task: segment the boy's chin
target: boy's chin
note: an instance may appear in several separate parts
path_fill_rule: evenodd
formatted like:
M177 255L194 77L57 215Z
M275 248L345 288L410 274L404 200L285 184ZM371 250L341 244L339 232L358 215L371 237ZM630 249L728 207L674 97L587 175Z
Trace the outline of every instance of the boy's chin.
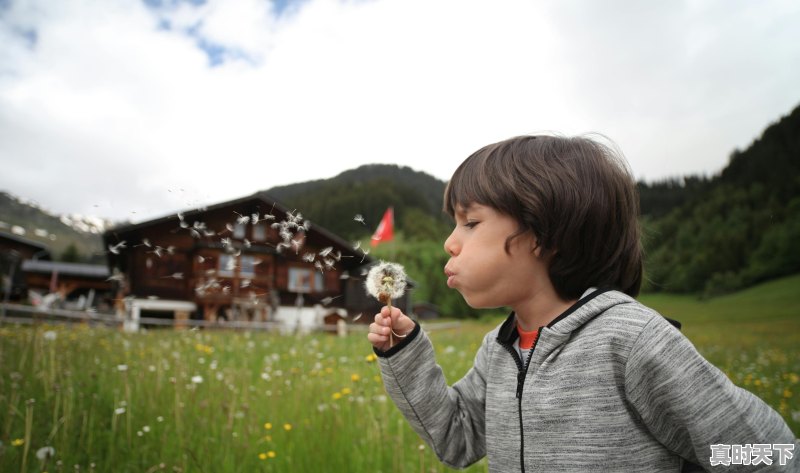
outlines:
M461 293L464 300L469 307L475 309L495 309L503 306L504 305L492 304L491 305L490 301L482 301L478 299L468 297Z

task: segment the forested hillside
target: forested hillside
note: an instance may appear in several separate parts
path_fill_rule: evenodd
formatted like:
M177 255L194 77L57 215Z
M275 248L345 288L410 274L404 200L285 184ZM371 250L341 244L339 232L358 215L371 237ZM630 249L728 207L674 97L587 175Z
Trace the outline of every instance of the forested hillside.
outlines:
M332 178L271 188L267 192L286 205L299 210L314 223L322 226L345 238L356 239L369 235L374 231L384 212L390 205L394 208L396 227L407 240L419 240L440 239L446 234L448 221L442 210L442 197L446 183L425 173L401 166L372 164L346 171ZM356 213L364 217L364 225L353 221Z
M102 243L99 231L92 232L90 226L85 225L87 231L81 231L63 222L61 217L53 215L35 205L23 201L5 192L0 191L0 230L10 233L12 227L17 226L24 230L24 237L42 243L50 249L53 259L59 260L105 262L102 252Z
M800 106L766 129L760 138L744 151L733 151L729 165L711 179L693 177L648 185L640 184L646 238L648 290L677 292L700 292L709 295L736 290L769 279L800 272L800 129Z

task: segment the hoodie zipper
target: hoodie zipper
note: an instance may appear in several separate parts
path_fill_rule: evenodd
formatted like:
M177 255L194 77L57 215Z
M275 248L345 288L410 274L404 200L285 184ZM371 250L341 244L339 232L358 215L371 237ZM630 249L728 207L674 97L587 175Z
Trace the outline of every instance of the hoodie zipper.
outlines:
M524 384L527 375L527 371L535 349L541 336L541 332L544 327L539 327L536 339L528 354L527 361L523 364L518 352L511 345L502 344L512 356L516 363L518 368L516 395L518 402L518 414L520 429L520 459L521 473L525 473L524 458L524 432L522 412L522 396Z

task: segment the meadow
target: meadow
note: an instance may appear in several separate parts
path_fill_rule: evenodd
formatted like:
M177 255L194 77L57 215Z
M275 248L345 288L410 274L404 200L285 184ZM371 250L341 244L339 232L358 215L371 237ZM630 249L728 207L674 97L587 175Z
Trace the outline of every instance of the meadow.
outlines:
M375 356L362 332L343 337L325 334L286 336L261 332L151 330L133 335L104 327L38 325L32 326L0 325L0 472L162 472L343 471L352 472L447 471L410 428L384 393ZM790 277L724 297L701 301L690 296L644 295L642 301L684 324L683 331L705 356L719 367L737 384L760 396L783 416L797 435L800 429L800 277ZM496 316L463 323L459 328L431 332L438 358L450 383L468 371L482 335L500 321ZM465 471L486 471L485 460Z

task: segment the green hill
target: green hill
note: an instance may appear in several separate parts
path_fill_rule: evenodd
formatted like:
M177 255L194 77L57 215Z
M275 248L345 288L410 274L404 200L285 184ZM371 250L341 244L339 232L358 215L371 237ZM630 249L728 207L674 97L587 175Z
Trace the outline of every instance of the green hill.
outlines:
M425 173L404 166L371 164L346 171L330 179L317 180L272 188L266 191L287 206L298 209L310 220L346 238L359 239L373 232L386 209L391 205L394 209L396 229L404 234L407 240L442 239L447 234L449 222L442 212L442 197L446 183ZM365 219L363 225L353 219L358 213Z

